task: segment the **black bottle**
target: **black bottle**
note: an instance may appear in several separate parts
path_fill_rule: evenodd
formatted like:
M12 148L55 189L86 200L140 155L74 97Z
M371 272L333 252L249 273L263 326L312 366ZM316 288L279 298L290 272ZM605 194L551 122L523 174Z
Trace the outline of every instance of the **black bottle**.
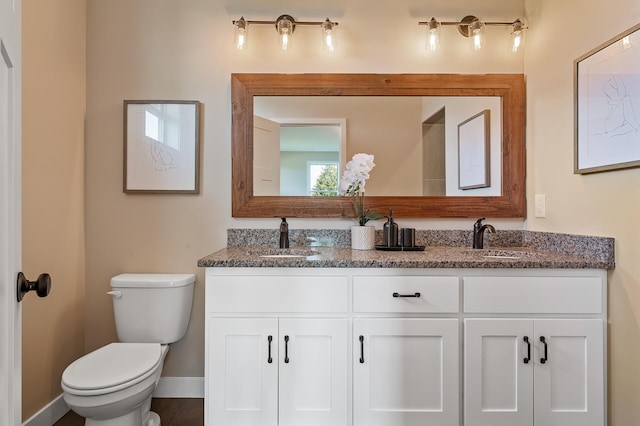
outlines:
M394 221L392 216L393 212L391 209L389 212L388 220L383 226L383 242L385 246L390 247L398 247L398 225Z

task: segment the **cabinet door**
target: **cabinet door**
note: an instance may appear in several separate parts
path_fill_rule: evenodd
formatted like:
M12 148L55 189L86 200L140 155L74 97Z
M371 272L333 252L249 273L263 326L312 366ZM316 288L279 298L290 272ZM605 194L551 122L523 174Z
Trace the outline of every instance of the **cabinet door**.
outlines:
M458 379L459 364L458 353L458 319L357 319L353 321L354 426L422 426L431 424L441 426L459 426Z
M250 425L255 426L277 426L278 364L278 351L277 344L278 334L277 319L241 319L211 318L209 322L209 360L207 383L210 408L207 413L209 425L216 426Z
M347 422L347 365L348 361L347 350L347 321L343 319L280 319L279 360L280 375L279 392L279 426L345 426Z
M534 396L535 404L534 420L536 426L602 426L604 422L604 366L603 321L598 319L579 319L574 320L536 320L534 325L536 338L535 392ZM546 344L546 358L545 355L545 345L539 339L544 336ZM545 362L540 361L545 357Z
M525 426L533 424L533 352L534 346L533 321L514 319L466 319L464 323L464 406L465 426Z

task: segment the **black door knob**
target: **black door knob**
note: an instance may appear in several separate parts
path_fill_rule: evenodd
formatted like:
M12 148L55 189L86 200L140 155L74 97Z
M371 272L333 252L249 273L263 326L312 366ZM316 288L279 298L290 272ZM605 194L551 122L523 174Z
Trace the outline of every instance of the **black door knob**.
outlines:
M39 297L45 297L49 294L51 287L51 279L49 274L44 273L39 275L38 279L35 281L28 281L23 273L19 271L17 278L17 298L18 302L21 302L25 295L30 291L35 291Z

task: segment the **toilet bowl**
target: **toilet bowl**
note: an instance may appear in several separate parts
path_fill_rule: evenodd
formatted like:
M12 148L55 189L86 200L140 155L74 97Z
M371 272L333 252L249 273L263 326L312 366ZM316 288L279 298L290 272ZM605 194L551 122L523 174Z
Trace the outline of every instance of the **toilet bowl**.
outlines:
M153 419L153 413L149 414L151 396L157 385L161 374L163 362L169 346L151 343L112 343L93 352L75 361L63 372L62 383L64 400L73 411L86 418L86 425L154 426L161 424Z
M128 274L114 277L111 282L114 291L108 292L113 296L118 335L121 342L108 344L76 360L64 370L62 377L63 398L71 410L86 418L85 426L159 426L161 422L158 415L150 411L151 398L160 378L164 360L169 349L169 343L176 341L184 336L190 315L195 277L191 274ZM163 329L163 322L172 321L172 326Z

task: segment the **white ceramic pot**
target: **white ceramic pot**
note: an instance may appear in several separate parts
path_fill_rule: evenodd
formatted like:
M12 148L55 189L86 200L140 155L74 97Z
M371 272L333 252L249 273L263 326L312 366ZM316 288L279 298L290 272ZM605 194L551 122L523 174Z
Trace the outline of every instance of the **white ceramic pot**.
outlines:
M351 243L352 249L357 250L373 250L375 245L375 227L371 226L351 226Z

